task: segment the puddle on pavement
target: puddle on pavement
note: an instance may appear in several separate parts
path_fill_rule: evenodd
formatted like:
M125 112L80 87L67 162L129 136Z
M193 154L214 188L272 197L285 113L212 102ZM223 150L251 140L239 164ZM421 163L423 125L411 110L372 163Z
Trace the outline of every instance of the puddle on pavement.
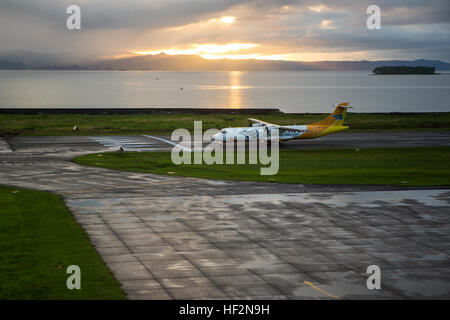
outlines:
M377 207L387 205L404 205L408 200L413 201L419 204L430 206L448 206L447 196L448 190L400 190L398 191L376 191L354 192L330 193L309 193L287 194L252 194L250 200L248 195L222 196L216 196L217 199L230 204L248 204L261 201L265 202L276 203L283 201L306 203L318 203L331 206L342 207L350 205L355 205L367 207Z

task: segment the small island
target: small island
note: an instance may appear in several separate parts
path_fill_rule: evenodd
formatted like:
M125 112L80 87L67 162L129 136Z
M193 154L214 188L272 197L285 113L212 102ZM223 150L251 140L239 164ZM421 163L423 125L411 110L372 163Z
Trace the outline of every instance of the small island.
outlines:
M428 75L431 74L435 74L435 67L417 66L384 66L380 67L376 67L372 72L376 75L388 75L409 74L424 74Z

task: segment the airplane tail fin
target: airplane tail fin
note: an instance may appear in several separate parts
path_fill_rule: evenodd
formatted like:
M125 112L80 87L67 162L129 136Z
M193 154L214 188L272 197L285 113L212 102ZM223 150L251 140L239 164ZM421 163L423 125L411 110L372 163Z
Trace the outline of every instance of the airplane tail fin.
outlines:
M329 127L334 126L343 126L344 121L346 116L347 110L349 107L349 103L345 102L343 102L336 106L336 107L333 113L332 113L323 120L316 123L310 125L323 126Z

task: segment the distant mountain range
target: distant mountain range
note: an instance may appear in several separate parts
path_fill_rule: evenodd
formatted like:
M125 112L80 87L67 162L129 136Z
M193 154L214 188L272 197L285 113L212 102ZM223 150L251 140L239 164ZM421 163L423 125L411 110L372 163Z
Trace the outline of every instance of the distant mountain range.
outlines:
M143 70L176 71L231 71L235 70L244 71L314 71L318 70L339 71L372 71L375 67L388 66L420 66L435 67L437 71L445 71L450 70L450 64L439 60L416 60L412 61L402 60L355 61L321 61L313 62L270 60L257 60L253 59L243 60L235 60L227 59L213 60L205 59L196 55L169 55L162 53L155 55L143 55L117 59L108 59L82 64L47 64L43 65L28 63L21 61L15 61L8 57L9 59L0 56L0 69L23 70Z

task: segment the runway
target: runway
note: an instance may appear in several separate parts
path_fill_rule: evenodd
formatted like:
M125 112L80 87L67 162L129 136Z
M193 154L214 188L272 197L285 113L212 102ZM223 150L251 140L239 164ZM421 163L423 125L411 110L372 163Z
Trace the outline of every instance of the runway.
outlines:
M86 232L91 242L130 299L413 299L450 299L450 188L409 188L382 186L320 185L285 184L211 180L119 171L77 165L70 160L75 156L94 152L114 150L119 144L129 150L149 151L168 150L173 146L163 140L168 137L151 135L146 136L44 137L14 137L0 140L0 184L54 192L60 194L76 220ZM449 134L445 132L425 132L421 133L345 133L307 142L309 148L379 146L405 146L430 145L449 146ZM366 268L375 264L381 268L381 290L368 290ZM291 148L301 148L303 140L292 144Z
M177 141L171 141L171 137L167 135L150 134L136 136L132 135L126 136L55 136L47 137L39 136L13 137L5 138L5 140L12 150L16 152L21 152L44 151L51 152L57 149L57 152L68 151L100 151L115 150L120 146L126 151L167 151L171 150ZM427 146L450 146L450 131L424 131L422 132L343 132L315 139L289 141L280 145L280 149L296 149L300 150L307 149L326 149L349 148L402 147ZM182 144L187 148L198 150L211 142L204 141L201 143ZM0 142L0 151L3 145Z

